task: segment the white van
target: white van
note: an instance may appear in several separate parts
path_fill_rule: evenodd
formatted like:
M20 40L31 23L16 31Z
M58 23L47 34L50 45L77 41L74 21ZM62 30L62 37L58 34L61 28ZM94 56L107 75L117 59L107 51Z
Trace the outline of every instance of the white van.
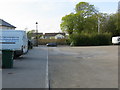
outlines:
M117 37L112 37L112 43L115 44L120 44L120 36L115 36Z
M5 49L14 50L14 54L16 58L17 57L23 54L27 53L28 49L28 40L26 32L22 30L2 30L2 34L0 36L0 44L2 44L2 50L7 50Z

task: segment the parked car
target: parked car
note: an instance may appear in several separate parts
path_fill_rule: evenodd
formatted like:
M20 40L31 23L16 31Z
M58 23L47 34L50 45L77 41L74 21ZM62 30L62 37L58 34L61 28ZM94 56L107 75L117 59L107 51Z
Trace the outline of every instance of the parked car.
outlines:
M115 44L120 44L120 36L115 36L117 37L112 37L112 43Z
M57 46L57 43L49 43L45 45L50 46L54 47Z

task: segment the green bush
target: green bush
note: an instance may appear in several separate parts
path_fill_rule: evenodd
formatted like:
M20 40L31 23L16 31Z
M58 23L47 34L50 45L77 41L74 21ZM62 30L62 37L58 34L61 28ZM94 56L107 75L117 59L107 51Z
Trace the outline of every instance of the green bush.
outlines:
M90 34L86 33L81 33L83 34L74 34L70 36L71 43L76 46L91 46L104 45L110 45L111 43L111 34L109 33L100 34L94 33Z

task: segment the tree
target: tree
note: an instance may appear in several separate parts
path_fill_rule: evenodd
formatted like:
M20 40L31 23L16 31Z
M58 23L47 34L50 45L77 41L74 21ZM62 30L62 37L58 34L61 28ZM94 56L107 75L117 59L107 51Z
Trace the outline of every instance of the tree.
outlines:
M120 14L119 12L115 14L109 14L111 15L104 13L97 12L99 11L93 6L95 5L90 5L89 3L85 2L81 2L76 5L75 10L77 12L73 13L72 13L63 17L62 20L61 25L60 25L63 32L65 32L69 34L70 36L70 38L69 38L72 44L74 44L78 45L82 44L81 42L85 43L84 42L86 41L87 42L86 45L94 45L96 41L97 42L99 42L95 45L111 44L111 37L114 36L120 35ZM100 33L98 33L98 30L100 30ZM100 29L99 27L100 25Z
M74 28L74 21L75 17L73 13L70 14L63 17L62 18L62 23L60 25L62 31L68 33L70 36L73 32Z
M84 17L88 16L86 17L93 15L93 14L97 14L98 13L97 9L95 9L94 5L90 5L89 3L85 2L81 2L77 4L75 8L76 13L81 12L82 16Z
M36 37L33 35L36 31L35 30L31 30L27 32L28 39L31 39L31 37Z
M96 31L97 27L96 22L97 24L97 20L96 13L98 13L98 12L93 5L88 4L90 3L85 2L81 2L77 4L75 9L76 11L76 13L72 13L63 17L62 20L60 27L61 27L62 31L68 33L70 35L74 33L89 32Z
M84 31L82 32L93 33L93 32L96 33L98 32L98 19L96 15L95 14L90 17L86 18L85 17L85 21L86 21L84 25Z
M120 20L119 17L120 19L120 14L118 13L114 13L116 14L112 14L107 17L105 22L104 22L101 27L102 29L103 34L104 32L108 32L112 34L114 36L120 35L120 26L119 28L120 22L119 24Z

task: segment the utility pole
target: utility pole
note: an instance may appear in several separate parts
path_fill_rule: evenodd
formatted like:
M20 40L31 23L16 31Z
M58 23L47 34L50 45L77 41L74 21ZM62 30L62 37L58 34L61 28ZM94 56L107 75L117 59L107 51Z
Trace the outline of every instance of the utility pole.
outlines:
M36 45L38 48L38 22L36 22Z

